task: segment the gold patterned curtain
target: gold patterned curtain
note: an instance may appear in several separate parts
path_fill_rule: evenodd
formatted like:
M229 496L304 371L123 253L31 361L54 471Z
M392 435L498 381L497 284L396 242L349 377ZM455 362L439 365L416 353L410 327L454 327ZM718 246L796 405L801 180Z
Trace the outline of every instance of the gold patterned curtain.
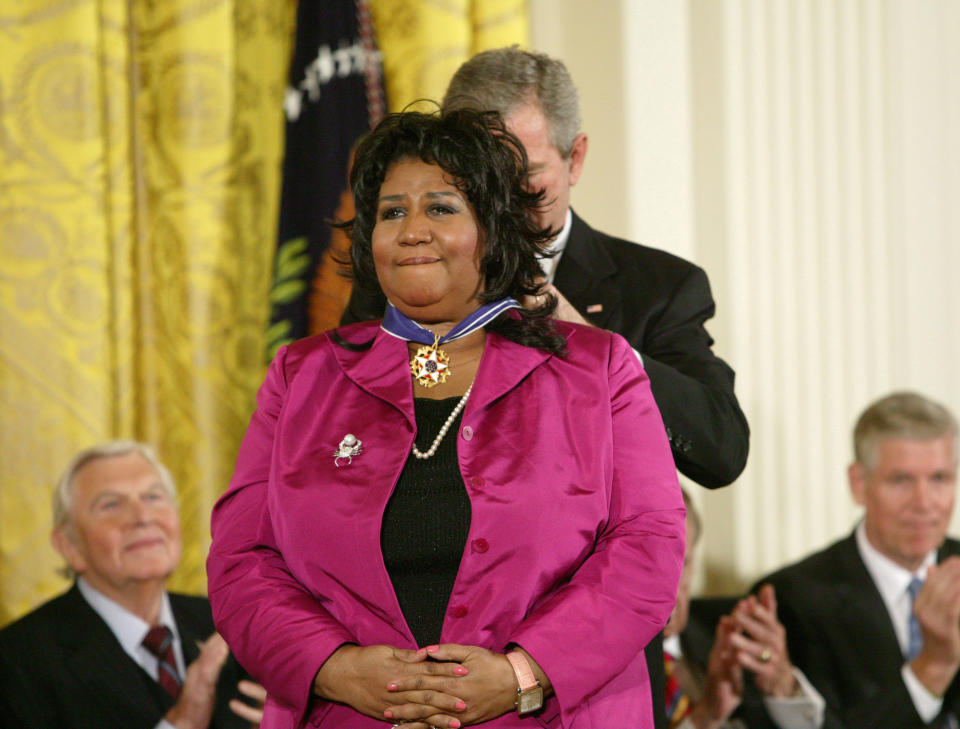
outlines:
M513 44L526 45L528 41L528 15L525 0L421 0L415 3L408 0L370 0L379 46L382 52L386 91L391 111L399 111L412 102L420 99L441 100L449 80L463 61L480 51Z
M60 560L49 545L51 488L72 453L106 438L133 437L155 444L180 486L185 553L172 587L203 592L211 504L226 486L263 370L262 345L275 232L283 127L281 106L294 19L295 0L20 0L0 5L0 323L0 626L67 586L54 572Z

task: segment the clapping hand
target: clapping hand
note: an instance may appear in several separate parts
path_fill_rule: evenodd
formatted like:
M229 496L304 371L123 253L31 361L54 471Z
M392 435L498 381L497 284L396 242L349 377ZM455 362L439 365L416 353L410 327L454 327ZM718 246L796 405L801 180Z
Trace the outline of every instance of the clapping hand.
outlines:
M787 649L786 630L777 618L777 607L774 588L768 584L762 586L757 596L750 595L739 602L731 615L739 628L738 632L731 636L731 642L737 650L737 659L741 666L753 672L755 685L764 695L782 698L793 696L797 688L797 683Z

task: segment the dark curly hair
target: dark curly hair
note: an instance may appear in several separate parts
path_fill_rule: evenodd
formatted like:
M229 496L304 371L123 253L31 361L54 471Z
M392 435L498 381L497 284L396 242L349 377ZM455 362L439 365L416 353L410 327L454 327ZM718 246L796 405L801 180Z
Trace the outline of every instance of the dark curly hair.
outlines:
M372 251L372 233L377 220L381 184L391 166L402 159L417 159L437 165L452 177L455 185L472 204L483 235L484 247L479 266L485 288L478 298L485 304L509 296L520 300L527 295L536 295L541 288L537 281L542 274L538 260L557 231L538 228L533 215L543 204L543 193L526 190L527 158L522 143L506 129L498 112L464 109L441 113L404 112L388 115L358 144L350 177L355 207L355 218L337 225L350 235L351 275L358 286L371 293L380 293ZM507 311L486 327L510 340L557 354L565 354L565 338L557 332L550 316L556 308L556 297L548 295L540 308Z

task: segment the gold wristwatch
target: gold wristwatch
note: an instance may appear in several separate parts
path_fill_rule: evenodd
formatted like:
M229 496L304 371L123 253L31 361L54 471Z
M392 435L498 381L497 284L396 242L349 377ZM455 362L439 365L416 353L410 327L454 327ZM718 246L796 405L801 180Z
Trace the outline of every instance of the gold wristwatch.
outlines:
M511 651L505 655L510 662L517 677L518 685L515 705L518 715L522 716L537 711L543 707L543 690L541 684L537 680L524 654L518 651Z

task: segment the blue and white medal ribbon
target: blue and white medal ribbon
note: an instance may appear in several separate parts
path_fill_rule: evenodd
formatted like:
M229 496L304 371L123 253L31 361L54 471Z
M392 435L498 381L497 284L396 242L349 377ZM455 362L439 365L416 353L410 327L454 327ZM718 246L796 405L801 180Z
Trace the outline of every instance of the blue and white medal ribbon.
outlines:
M450 372L449 357L439 346L445 343L464 337L485 326L505 311L514 308L520 308L520 304L514 299L509 297L480 307L442 337L421 326L403 314L389 302L381 327L389 334L403 340L417 342L427 345L418 349L410 363L411 372L420 385L429 388L445 381Z

